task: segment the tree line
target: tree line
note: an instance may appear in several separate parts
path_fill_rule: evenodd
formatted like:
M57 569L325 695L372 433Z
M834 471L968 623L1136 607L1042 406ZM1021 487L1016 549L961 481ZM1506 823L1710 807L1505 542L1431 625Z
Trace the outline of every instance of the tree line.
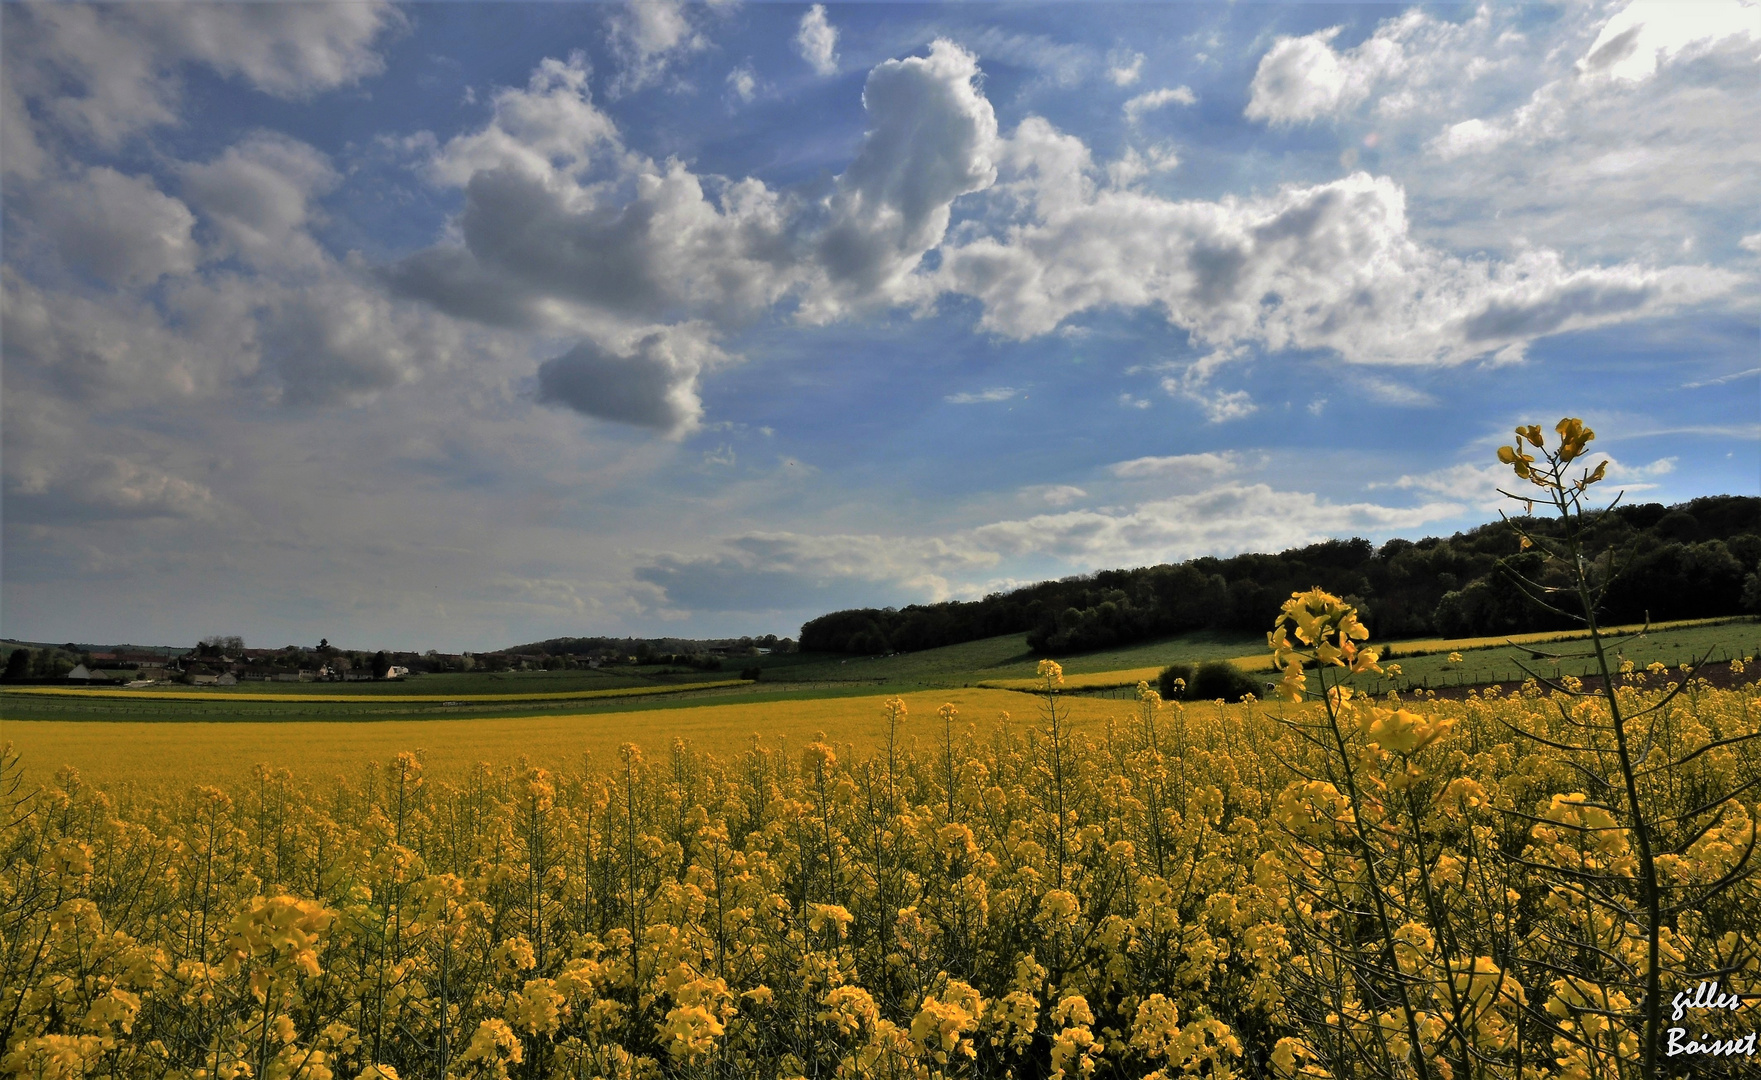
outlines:
M1256 632L1268 625L1292 592L1318 587L1348 599L1377 637L1386 640L1430 635L1469 636L1570 628L1570 620L1547 611L1526 595L1512 574L1523 574L1552 585L1538 555L1521 551L1512 529L1498 521L1444 538L1391 539L1378 548L1365 539L1333 540L1272 554L1253 553L1066 577L971 601L832 612L802 626L800 650L866 655L926 649L1026 631L1028 647L1041 654L1062 656L1199 630ZM1603 617L1614 623L1761 613L1761 497L1710 496L1671 506L1652 503L1616 507L1593 516L1587 542L1595 573L1608 581ZM1532 535L1548 536L1554 522L1524 518L1521 525Z

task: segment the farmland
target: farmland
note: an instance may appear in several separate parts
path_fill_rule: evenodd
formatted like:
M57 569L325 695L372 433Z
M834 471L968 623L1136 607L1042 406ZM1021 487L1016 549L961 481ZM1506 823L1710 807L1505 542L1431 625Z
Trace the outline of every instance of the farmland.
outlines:
M1601 860L1630 865L1634 831L1574 788L1605 759L1597 701L1560 709L1538 692L1455 701L1227 706L1061 697L1055 707L1004 689L927 690L890 704L872 695L563 717L336 724L8 723L27 760L77 759L81 774L27 772L38 793L4 830L9 963L0 1002L14 1006L6 1063L18 1075L400 1077L1166 1076L1381 1076L1351 1048L1379 1036L1427 1065L1390 1076L1443 1076L1472 1064L1485 1076L1634 1078L1636 975L1649 935L1667 939L1669 988L1721 969L1732 992L1754 994L1761 894L1738 870L1755 829L1743 803L1703 799L1743 783L1754 764L1730 742L1757 736L1756 686L1670 697L1665 677L1634 672L1619 692L1671 769L1645 785L1647 813L1669 820L1667 879L1690 913L1648 923L1631 877L1615 874L1580 902L1638 914L1588 922L1559 897ZM1368 893L1393 916L1363 941L1342 940L1330 915ZM1567 761L1550 745L1575 736L1593 744ZM1337 751L1301 735L1317 728L1342 734ZM986 715L1015 705L1010 725Z
M729 679L724 672L674 676L644 669L427 675L404 682L246 684L236 687L158 687L126 691L29 687L0 691L0 715L9 720L340 722L645 714L661 710L701 708L712 703L785 709L784 703L978 688L1035 691L1034 658L1019 633L915 653L878 657L844 657L809 654L772 655L751 661L763 672L758 682ZM1176 661L1231 660L1248 670L1264 670L1270 660L1263 637L1206 631L1065 660L1066 691L1108 692L1125 697L1138 681L1153 681L1161 667ZM1398 679L1359 677L1356 685L1371 692L1523 680L1520 663L1549 676L1555 669L1498 638L1392 642L1390 657L1403 668ZM1660 625L1645 636L1618 645L1641 668L1657 661L1671 668L1709 653L1720 660L1761 653L1761 625L1749 618ZM1514 639L1550 653L1582 651L1556 634L1534 634ZM1559 673L1584 675L1588 661L1566 660ZM1462 653L1461 664L1447 661L1453 651Z
M1514 646L1486 641L1407 642L1400 694L1351 697L1377 675L1352 608L1317 590L1289 602L1272 639L1294 664L1279 688L1301 702L1163 703L1148 689L1123 702L1092 693L1175 660L1271 660L1227 636L1169 640L1025 672L1017 637L884 658L777 657L755 682L502 677L489 693L461 694L441 678L359 691L8 691L1 779L26 795L4 829L6 940L33 943L5 959L6 1063L18 1075L365 1077L608 1077L1354 1075L1627 1076L1646 1021L1630 1002L1715 969L1746 995L1761 964L1754 820L1737 795L1761 781L1748 748L1761 734L1750 620L1670 626L1616 644L1624 671L1609 698L1548 697L1538 686L1443 701L1408 680L1497 678ZM1660 764L1629 776L1642 795L1609 809L1580 787L1614 766L1612 732L1661 748ZM1736 688L1680 687L1675 663L1720 653ZM1644 949L1668 940L1667 973L1643 975ZM1384 916L1343 930L1336 913L1363 909L1367 896ZM1666 916L1659 881L1680 901Z
M431 775L457 778L485 761L500 769L523 759L555 770L609 761L622 743L634 743L653 757L669 752L675 738L685 740L693 751L730 760L749 748L755 735L774 748L800 746L822 735L833 744L871 751L885 731L885 695L866 693L789 700L729 701L652 710L472 718L392 719L374 723L322 720L297 723L236 720L226 723L174 721L119 721L96 727L82 720L8 723L4 738L12 741L34 780L47 781L59 766L74 766L87 783L135 789L207 783L230 786L248 779L259 762L286 767L302 778L326 780L360 773L371 762L387 763L402 751L418 752ZM1039 716L1039 703L1032 697L997 689L955 689L906 693L906 739L927 738L940 723L936 709L947 703L958 708L961 731L972 721L987 731L1005 711L1025 723ZM1115 702L1078 698L1069 704L1078 726L1089 726L1123 711Z

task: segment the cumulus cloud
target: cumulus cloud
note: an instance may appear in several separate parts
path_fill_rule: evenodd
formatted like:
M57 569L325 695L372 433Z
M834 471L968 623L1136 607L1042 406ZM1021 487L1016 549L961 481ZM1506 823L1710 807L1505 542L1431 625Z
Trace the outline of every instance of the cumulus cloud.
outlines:
M210 488L141 462L111 454L96 454L64 459L47 468L28 466L8 470L7 499L8 514L23 522L95 522L145 518L207 519L217 510L217 502Z
M678 161L659 164L621 152L615 127L589 100L584 60L576 56L567 65L547 60L526 89L498 93L494 117L484 129L454 138L434 155L430 171L436 179L464 187L466 200L456 225L462 244L447 243L418 252L386 270L393 288L459 316L493 324L580 332L589 323L644 320L683 305L727 318L748 316L776 301L793 284L783 208L777 195L755 179L723 186L716 202L705 193L703 180ZM593 181L602 176L627 181L631 196L624 202Z
M1163 108L1173 104L1188 106L1195 104L1197 100L1196 96L1189 87L1183 85L1173 88L1166 88L1144 93L1128 100L1123 107L1124 114L1128 122L1134 125L1139 123L1145 113Z
M450 367L464 351L463 336L448 323L391 300L342 274L328 273L322 280L297 287L273 287L261 289L258 337L262 375L272 381L275 397L288 404L306 406L360 403L387 389L416 379L423 369Z
M729 91L742 102L749 103L756 96L758 84L757 77L751 66L747 64L730 70L726 78L726 83Z
M611 86L614 94L637 91L658 82L673 64L692 53L708 48L709 41L693 27L685 5L679 0L630 0L608 20L608 38L613 51L622 65Z
M699 428L703 411L698 392L698 376L708 366L727 359L703 334L701 328L659 327L613 349L586 340L565 353L542 363L538 371L538 401L559 405L593 417L655 429L676 438Z
M829 21L824 4L813 4L800 20L794 41L797 51L816 73L822 76L827 76L837 73L838 57L835 50L839 32Z
M944 250L938 281L942 288L981 299L985 328L1016 339L1045 334L1071 315L1105 306L1158 307L1201 342L1222 346L1256 342L1271 350L1326 348L1353 362L1395 364L1460 363L1544 335L1646 315L1727 293L1737 281L1729 272L1697 267L1574 266L1552 251L1534 250L1504 262L1456 257L1422 244L1411 235L1404 191L1390 179L1359 173L1322 185L1286 187L1274 194L1247 199L1173 201L1133 190L1100 190L1042 170L1037 219L1013 225L1000 236L984 236ZM1051 143L1043 120L1026 133L1042 145Z
M112 286L145 286L166 275L193 271L200 251L191 234L196 220L186 205L162 192L149 176L126 176L112 168L99 166L71 181L43 187L25 198L36 219L33 229L54 249L64 263L86 271Z
M1406 60L1397 34L1380 32L1342 54L1331 45L1342 29L1335 27L1300 37L1280 37L1260 61L1251 85L1246 117L1275 124L1308 122L1365 101L1381 78L1402 68Z
M927 55L884 62L871 72L863 95L870 125L859 150L822 206L787 198L758 181L699 177L680 161L657 163L625 150L611 121L591 101L584 57L544 61L526 87L498 91L489 123L432 148L427 170L435 182L463 187L466 201L455 223L458 240L425 249L384 270L395 292L480 323L584 336L601 343L668 319L705 319L725 328L749 320L792 294L800 296L799 318L821 322L882 304L904 302L923 292L913 274L924 254L942 241L954 199L990 184L995 172L987 154L995 140L995 115L975 84L979 72L972 54L939 40ZM681 431L688 408L658 426Z
M1747 134L1761 124L1761 98L1753 93L1761 10L1747 0L1678 4L1645 2L1569 4L1543 27L1526 18L1527 9L1483 5L1459 22L1417 7L1381 21L1361 44L1343 50L1334 31L1277 41L1261 60L1248 115L1278 126L1325 119L1336 124L1347 164L1373 153L1427 208L1429 235L1457 250L1507 251L1546 246L1591 260L1677 256L1688 245L1718 246L1753 223L1731 212L1750 203L1743 180L1761 166L1761 146Z
M818 322L881 298L897 302L913 295L909 277L928 250L941 244L955 198L989 187L997 173L991 155L998 131L994 112L976 84L979 73L975 57L950 41L936 40L927 56L884 61L869 73L863 97L870 124L858 153L839 180L832 201L833 220L814 246L823 275L803 303L803 316Z
M1077 314L1108 307L1153 307L1209 348L1327 349L1351 362L1379 364L1451 363L1518 352L1536 337L1660 313L1727 293L1736 279L1707 268L1576 264L1542 247L1502 260L1453 256L1413 236L1402 186L1368 172L1245 198L1171 200L1130 188L1135 177L1178 160L1171 153L1131 154L1107 167L1104 187L1086 144L1039 117L1027 117L1008 138L1001 138L972 53L938 40L925 55L887 61L872 69L863 92L869 127L853 159L821 204L807 204L754 180L706 179L676 160L660 164L629 152L588 91L585 59L545 60L527 86L498 92L491 121L433 150L430 175L466 191L453 242L419 252L386 271L394 289L458 316L498 325L563 333L600 342L682 318L732 328L793 297L797 319L817 324L891 305L926 305L943 293L978 299L983 329L1015 339L1044 335ZM1244 391L1218 389L1191 373L1164 381L1168 393L1198 402L1214 422L1249 416L1256 406ZM1387 57L1443 31L1421 14L1377 30L1387 46L1361 45L1355 55ZM975 218L952 245L945 240L954 202L985 191L1005 215ZM1185 99L1177 89L1138 98L1165 104ZM940 248L940 267L923 272L924 255Z
M525 88L502 88L493 95L491 119L482 129L454 136L427 161L431 178L441 184L463 187L480 174L506 170L533 177L553 189L561 189L597 162L599 152L616 153L621 146L615 123L593 102L588 83L592 71L583 52L573 51L565 61L546 57L533 71Z
M1107 470L1116 477L1125 479L1166 478L1213 478L1235 472L1243 466L1241 455L1236 450L1167 456L1146 456L1109 465Z
M1108 56L1108 77L1116 86L1123 87L1133 85L1139 80L1146 57L1141 53L1129 50L1116 50Z
M314 199L334 188L341 179L325 155L308 145L275 132L258 132L231 147L211 162L186 166L183 171L184 194L202 213L216 234L218 255L235 255L254 267L277 265L309 267L321 264L326 257L306 229L315 219Z
M1634 0L1608 20L1578 65L1580 72L1634 83L1653 76L1663 64L1715 48L1730 38L1761 42L1761 8L1750 0L1702 0L1686 4L1651 0Z
M293 100L359 81L384 69L376 44L406 21L391 3L372 0L356 4L236 4L163 3L96 7L70 4L18 5L7 8L5 53L8 83L22 99L36 101L60 131L74 132L102 146L111 148L142 129L174 121L182 93L181 66L199 62L226 76L241 78L255 90Z

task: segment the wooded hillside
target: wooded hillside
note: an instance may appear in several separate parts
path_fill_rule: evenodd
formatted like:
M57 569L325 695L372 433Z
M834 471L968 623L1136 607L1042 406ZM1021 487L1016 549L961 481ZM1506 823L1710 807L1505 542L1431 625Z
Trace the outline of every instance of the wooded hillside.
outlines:
M1365 539L1335 540L1273 554L1246 554L1069 577L967 602L832 612L802 626L801 650L861 654L913 651L1026 630L1030 647L1052 656L1085 651L1201 629L1259 630L1271 624L1281 603L1294 591L1318 586L1350 600L1379 640L1431 635L1468 636L1570 627L1523 596L1500 563L1533 575L1540 572L1539 555L1520 553L1511 527L1496 521L1446 538L1394 539L1377 548ZM1588 544L1614 572L1606 598L1606 617L1617 622L1691 618L1761 611L1761 497L1715 495L1672 506L1653 503L1618 507L1595 518ZM1525 528L1549 536L1556 522L1528 518Z

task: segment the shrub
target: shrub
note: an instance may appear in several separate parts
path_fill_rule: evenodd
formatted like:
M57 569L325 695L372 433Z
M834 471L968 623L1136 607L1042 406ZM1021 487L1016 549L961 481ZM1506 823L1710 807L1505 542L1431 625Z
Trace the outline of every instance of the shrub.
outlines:
M1255 678L1226 661L1218 660L1200 664L1188 684L1185 699L1195 701L1212 701L1220 698L1228 702L1238 702L1247 694L1260 694L1261 685Z
M1164 668L1158 677L1158 692L1164 701L1183 700L1186 691L1192 684L1196 668L1192 663L1176 662Z
M753 681L758 681L762 675L762 668L758 666L749 666L741 670L740 674L740 678Z

